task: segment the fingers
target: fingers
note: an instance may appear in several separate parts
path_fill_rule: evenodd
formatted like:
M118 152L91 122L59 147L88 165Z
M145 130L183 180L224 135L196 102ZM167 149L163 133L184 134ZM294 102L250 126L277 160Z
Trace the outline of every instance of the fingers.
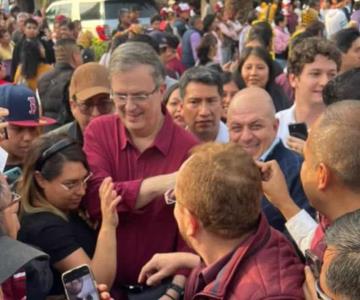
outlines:
M310 267L306 266L305 265L304 274L305 272L305 277L304 292L306 296L306 299L312 300L316 300L318 299L315 286L315 279Z
M155 286L161 283L161 281L169 276L164 270L157 271L159 272L154 273L147 277L146 284L150 286Z
M0 118L3 117L10 115L9 114L9 110L5 108L1 107L0 108Z
M142 268L138 277L138 282L141 283L145 283L148 278L149 274L152 274L157 271L157 268L155 266L153 258L145 264Z

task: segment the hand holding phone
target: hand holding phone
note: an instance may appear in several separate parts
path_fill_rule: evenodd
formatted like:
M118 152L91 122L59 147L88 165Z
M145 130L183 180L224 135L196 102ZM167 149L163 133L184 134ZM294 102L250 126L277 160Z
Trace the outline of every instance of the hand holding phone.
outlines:
M62 279L65 291L66 296L68 300L86 299L97 300L101 299L97 290L96 284L92 273L88 265L82 265L72 269L62 274Z
M290 136L293 136L299 138L303 140L306 140L308 136L308 132L306 123L292 123L294 124L289 124L288 127Z
M308 265L310 267L311 271L315 278L315 279L319 279L321 270L322 263L320 259L310 250L306 249L308 250L305 250L305 257L306 265Z

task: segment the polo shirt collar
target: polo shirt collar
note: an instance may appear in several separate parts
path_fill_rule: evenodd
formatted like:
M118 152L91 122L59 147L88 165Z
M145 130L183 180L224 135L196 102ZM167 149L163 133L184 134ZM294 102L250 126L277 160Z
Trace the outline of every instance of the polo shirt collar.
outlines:
M173 134L175 127L174 121L168 112L165 106L162 103L162 112L164 116L164 122L153 143L149 148L157 148L165 157L169 152L170 148ZM129 133L124 125L120 120L120 132L121 150L123 150L129 145L135 147L132 142Z

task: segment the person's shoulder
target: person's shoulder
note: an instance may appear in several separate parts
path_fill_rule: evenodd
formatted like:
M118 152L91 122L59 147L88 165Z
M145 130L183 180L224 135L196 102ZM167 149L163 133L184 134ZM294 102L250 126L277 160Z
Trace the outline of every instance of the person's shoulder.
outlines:
M108 114L100 116L91 121L87 127L85 131L85 132L88 131L110 129L114 128L118 123L119 122L119 118L117 114L113 113L114 114Z
M281 140L280 140L266 160L276 160L278 163L287 180L292 180L300 176L300 172L303 160L303 158L297 153L285 147Z
M19 233L20 240L22 236L26 236L28 238L32 236L35 237L39 237L43 233L46 228L63 228L67 225L67 221L59 216L49 212L39 212L37 213L25 214L21 219L21 225Z
M288 116L292 113L293 108L291 107L286 109L285 109L277 112L276 114L276 118L280 120Z
M174 139L178 142L184 145L194 146L198 144L199 144L199 140L190 132L181 127L176 124L174 124Z

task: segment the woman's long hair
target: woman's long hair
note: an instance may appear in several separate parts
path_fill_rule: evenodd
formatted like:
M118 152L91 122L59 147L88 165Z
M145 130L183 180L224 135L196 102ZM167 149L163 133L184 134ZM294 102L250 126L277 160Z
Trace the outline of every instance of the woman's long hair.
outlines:
M72 141L69 137L62 135L56 135L42 136L36 139L32 144L25 162L24 164L22 180L20 181L18 189L22 197L22 213L29 214L41 212L49 212L68 220L65 214L57 208L48 202L42 189L37 182L35 178L35 173L39 172L46 180L51 181L61 175L64 166L66 162L81 162L88 171L89 169L86 158L86 157L79 144L74 142L74 143L59 151L44 161L39 170L37 170L40 158L44 152L59 141L66 140Z
M213 34L209 33L205 35L202 37L200 44L197 49L197 53L200 65L205 65L210 62L212 62L213 61L209 58L209 54L210 52L212 47L216 47L217 45L217 40L215 36Z
M25 78L27 79L35 77L37 73L37 71L39 64L43 62L40 49L41 45L39 41L35 40L30 40L26 39L23 44L22 46L20 58L21 70L21 75Z

